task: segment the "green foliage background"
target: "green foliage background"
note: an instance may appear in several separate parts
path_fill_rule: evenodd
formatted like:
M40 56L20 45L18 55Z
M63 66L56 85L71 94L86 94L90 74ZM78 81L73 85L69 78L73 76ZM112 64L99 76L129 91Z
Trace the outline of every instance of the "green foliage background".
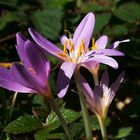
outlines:
M89 11L94 12L96 20L93 36L96 39L104 34L109 36L110 43L117 40L130 39L129 43L120 44L119 50L123 51L126 55L124 58L116 58L120 66L118 70L101 66L101 74L103 70L108 69L112 82L122 70L126 71L125 81L124 81L111 106L108 116L107 127L110 139L129 140L140 140L140 108L140 65L140 5L139 0L22 0L0 0L0 62L2 63L19 61L19 59L15 47L16 42L15 38L16 32L21 32L26 36L30 38L27 28L32 27L40 32L54 43L61 47L59 40L61 35L67 30L73 33L80 21ZM41 97L37 95L18 94L15 105L12 110L12 104L13 92L11 92L1 88L0 91L0 140L35 140L58 139L66 139L63 130L60 125L56 116L51 112L49 107L46 105ZM57 99L55 86L56 82L57 73L59 69L59 62L49 56L52 68L50 82L53 93L57 100L62 112L70 126L75 139L85 136L83 123L81 117L79 103L77 95L70 90L64 99L64 101ZM91 114L91 124L93 128L93 135L99 139L101 139L98 123L96 117ZM71 89L75 90L75 85L73 81L71 83ZM48 124L48 119L50 120L50 124ZM90 76L88 72L85 73Z

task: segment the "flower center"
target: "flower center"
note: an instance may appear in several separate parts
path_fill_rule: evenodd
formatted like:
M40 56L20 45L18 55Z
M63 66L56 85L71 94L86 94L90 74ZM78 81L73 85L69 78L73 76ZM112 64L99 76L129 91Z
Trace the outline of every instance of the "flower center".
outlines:
M91 50L97 50L98 48L96 44L95 45L95 41L93 37L92 40L92 47L90 49L86 49L85 47L84 40L82 39L79 46L77 47L79 48L75 48L74 44L75 45L71 38L66 40L65 40L63 48L63 53L57 54L59 55L66 61L72 62L74 63L78 63L82 61L82 56L87 52ZM87 56L90 57L92 56Z
M71 38L66 40L65 40L63 48L63 53L57 54L60 55L65 61L74 62L72 63L77 63L81 60L79 58L84 54L85 54L86 51L84 43L84 40L81 40L80 44L78 48L74 48L74 44Z

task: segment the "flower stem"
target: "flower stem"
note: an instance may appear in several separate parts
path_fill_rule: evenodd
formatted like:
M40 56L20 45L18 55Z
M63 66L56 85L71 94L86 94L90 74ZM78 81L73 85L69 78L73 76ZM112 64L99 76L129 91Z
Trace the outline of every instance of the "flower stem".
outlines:
M98 118L101 130L101 132L103 140L108 140L107 135L107 133L105 125L105 119L104 119L97 115L97 119Z
M86 135L87 136L87 140L92 140L92 134L89 122L89 118L88 113L85 102L84 99L85 101L84 96L82 89L80 85L80 81L79 72L77 68L75 71L75 74L74 75L77 87L78 90L80 103L82 112L84 122Z
M54 99L52 95L51 96L49 99L47 97L47 101L50 105L50 106L54 112L55 112L59 119L65 131L68 138L68 140L73 140L71 132L68 126L67 125L67 124L64 119L61 113L60 112L60 111L57 105L56 104Z

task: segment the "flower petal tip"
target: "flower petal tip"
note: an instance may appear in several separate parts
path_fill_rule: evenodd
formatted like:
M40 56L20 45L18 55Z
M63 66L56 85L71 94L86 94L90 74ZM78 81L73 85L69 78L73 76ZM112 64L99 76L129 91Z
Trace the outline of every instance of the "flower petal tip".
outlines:
M115 63L114 66L111 66L115 69L118 69L119 67L118 63Z
M92 18L95 18L95 16L93 12L89 12L87 15Z
M61 92L56 95L60 98L62 98L66 95Z
M33 28L29 27L28 30L31 35L33 35L31 34L35 32L35 30Z
M124 80L125 72L124 70L120 75L121 79L120 82L122 82Z
M126 40L122 40L121 42L130 42L130 39L124 39Z

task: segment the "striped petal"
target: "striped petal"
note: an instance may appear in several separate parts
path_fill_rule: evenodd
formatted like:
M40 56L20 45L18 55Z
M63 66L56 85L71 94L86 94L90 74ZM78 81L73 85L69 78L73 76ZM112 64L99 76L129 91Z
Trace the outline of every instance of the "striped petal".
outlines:
M48 61L47 58L45 58L42 52L42 50L40 50L40 48L35 44L28 40L27 42L26 40L25 47L25 52L26 56L25 60L26 58L29 62L29 65L27 69L31 70L30 71L33 75L35 77L39 80L41 84L45 86L48 80L48 78L50 70L50 66Z
M112 58L107 56L101 55L94 55L94 57L88 59L84 62L88 62L93 61L94 62L95 61L96 62L105 64L110 66L115 69L119 68L118 67L118 63Z
M85 48L88 48L92 34L95 22L95 18L94 14L90 12L90 13L87 14L83 19L79 25L76 29L73 37L73 41L75 46L75 49L78 50L78 48L82 40L84 41Z
M24 86L16 82L13 78L12 74L10 70L2 67L0 67L0 87L2 87L12 91L26 93L35 93L36 91L30 88Z
M23 66L18 63L17 63L13 64L13 65L11 69L12 74L16 82L28 88L30 88L41 93L45 92L44 91L42 86L39 81L32 76L29 71L26 70Z
M47 51L45 52L61 60L65 60L64 59L61 55L58 54L63 54L63 51L56 46L52 43L49 41L39 33L33 29L31 28L29 28L29 32L32 37L37 44L43 49L45 50L43 51Z
M107 45L108 41L108 37L104 35L100 37L95 43L95 44L99 50L101 49L105 49L105 48Z

